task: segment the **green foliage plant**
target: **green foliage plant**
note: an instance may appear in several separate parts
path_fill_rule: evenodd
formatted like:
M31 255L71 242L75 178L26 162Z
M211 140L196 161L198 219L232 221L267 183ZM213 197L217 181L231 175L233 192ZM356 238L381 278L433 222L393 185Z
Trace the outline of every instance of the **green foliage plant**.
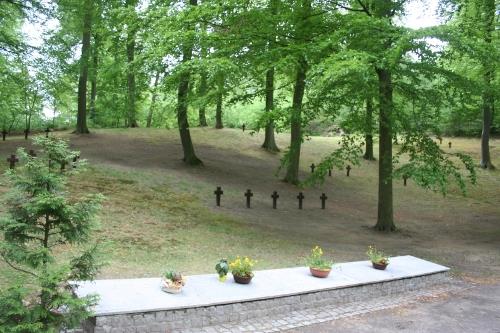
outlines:
M23 276L24 287L19 286L21 279L0 294L0 332L59 332L59 330L74 327L91 314L90 308L97 300L95 296L79 298L74 297L74 284L70 281L93 280L102 265L98 263L98 247L92 240L92 233L97 227L95 216L99 209L103 197L99 194L90 195L80 198L74 198L66 190L67 180L80 172L85 164L85 160L74 159L79 153L70 150L66 141L56 138L34 137L34 146L39 147L36 157L29 155L22 147L16 151L21 165L6 172L5 177L11 187L6 199L7 213L0 221L0 231L2 235L0 242L0 257L11 268ZM63 163L68 164L64 169L60 168Z

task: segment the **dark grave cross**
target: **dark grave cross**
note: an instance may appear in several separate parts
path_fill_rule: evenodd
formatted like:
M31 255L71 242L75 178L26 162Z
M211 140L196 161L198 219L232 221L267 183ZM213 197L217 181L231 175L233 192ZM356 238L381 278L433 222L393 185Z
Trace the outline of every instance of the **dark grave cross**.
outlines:
M15 168L15 164L20 161L19 160L16 156L17 155L13 154L8 158L7 157L7 162L9 162L9 167L10 169L14 169Z
M448 143L450 149L451 147L452 149L452 142L451 141Z
M273 195L272 193L271 197L273 200L273 209L276 209L277 207L277 200L279 197L278 193L276 192L278 191L273 191Z
M220 206L221 194L222 196L223 192L220 186L218 186L214 192L214 193L216 196L216 205L219 206Z
M48 126L45 130L46 136L47 139L48 137L50 132L50 128Z
M347 174L346 172L347 177L349 177L351 168L350 164L349 166L348 164L346 168Z
M4 130L2 130L2 140L5 141L6 139L7 132L4 128Z
M28 155L32 157L36 157L37 156L36 152L32 149L30 150L29 151Z
M246 207L249 208L251 207L251 198L253 195L252 191L250 190L252 189L247 189L247 190L244 195L245 195L246 199Z
M325 193L322 193L321 197L320 195L321 203L321 209L325 209L325 203L328 198Z
M333 169L329 168L328 173L328 174L331 178L332 174L332 170Z
M29 133L29 129L25 129L24 132L25 136L25 140L29 139L28 138Z
M242 124L242 131L244 132L246 128L246 125L244 124Z
M403 175L404 186L407 186L407 180L409 177L409 176L405 174L406 175Z
M80 157L81 156L78 155L74 156L72 160L73 164L73 168L76 168L77 167L76 163Z
M299 192L299 195L297 197L299 201L299 209L302 209L303 205L303 199L305 198L302 192Z
M316 167L314 163L312 163L310 167L311 169L311 173L314 173L315 167Z

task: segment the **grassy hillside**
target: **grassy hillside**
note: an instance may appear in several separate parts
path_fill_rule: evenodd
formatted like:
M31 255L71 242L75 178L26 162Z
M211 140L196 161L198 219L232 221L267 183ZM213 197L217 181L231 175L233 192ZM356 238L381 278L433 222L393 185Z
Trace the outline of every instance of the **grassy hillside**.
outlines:
M196 151L204 163L204 167L188 168L183 165L177 130L129 129L97 130L87 137L80 137L67 133L56 134L70 139L72 144L91 164L90 169L71 182L72 195L101 191L107 198L100 214L101 228L96 237L103 246L108 264L101 274L102 278L121 277L157 276L170 266L187 273L212 272L218 258L238 255L250 255L259 261L258 268L302 265L302 259L313 245L319 244L338 261L364 260L366 247L372 243L393 255L413 254L451 266L456 273L473 278L498 278L500 274L498 245L500 241L500 208L498 204L500 172L479 170L479 184L469 189L469 196L464 198L455 189L446 197L417 188L410 181L407 187L395 181L395 218L400 231L389 235L376 233L370 227L375 224L377 200L377 162L366 162L351 171L351 177L346 177L344 172L337 171L320 187L303 189L306 197L303 210L298 210L296 196L299 189L282 182L276 172L279 165L280 154L271 154L260 149L263 135L228 129L192 129ZM338 138L312 137L304 146L301 165L303 179L309 174L309 166L337 146ZM466 152L478 158L479 140L453 138L453 150ZM19 137L0 143L0 156L7 156L26 141ZM492 143L493 163L500 166L500 142L496 139ZM213 192L216 186L223 186L222 207L216 208ZM251 209L246 208L243 193L248 187L255 193ZM276 189L280 195L277 210L273 210L270 195ZM328 195L327 209L321 211L319 197L323 191ZM5 266L0 263L0 276L4 281L12 277ZM286 148L288 138L284 133L278 137L279 147ZM0 191L8 191L2 180ZM61 249L62 256L72 249Z

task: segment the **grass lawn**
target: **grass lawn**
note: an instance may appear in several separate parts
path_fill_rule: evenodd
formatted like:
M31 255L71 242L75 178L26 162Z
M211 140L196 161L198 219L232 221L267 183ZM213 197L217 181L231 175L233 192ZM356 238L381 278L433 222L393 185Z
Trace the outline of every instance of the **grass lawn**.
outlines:
M194 168L185 167L181 161L181 148L176 130L149 129L126 129L96 130L86 138L62 132L56 134L70 139L72 144L92 166L71 182L71 193L76 196L90 192L101 192L107 197L99 216L101 227L95 239L103 245L104 256L108 264L101 273L100 278L157 276L170 267L187 274L214 272L214 266L218 259L238 255L249 255L259 260L257 269L302 265L303 259L313 245L319 244L338 261L364 260L367 245L373 244L393 255L412 254L450 266L456 274L479 281L497 280L500 276L498 264L500 257L500 171L478 170L478 185L469 188L468 197L463 197L455 187L447 197L417 188L410 180L407 187L402 187L402 181L395 181L395 219L400 231L388 235L375 232L370 228L375 224L377 201L377 162L363 162L361 166L353 168L350 178L339 170L321 186L303 189L305 196L304 210L297 210L297 188L284 183L275 175L279 164L280 154L271 154L260 149L262 133L252 135L231 129L217 130L195 128L192 132L196 150L205 166ZM301 164L303 180L308 175L310 163L316 163L337 145L338 138L314 137L304 143ZM478 161L479 139L444 138L443 149L448 152L447 141L453 141L452 151L469 153ZM27 144L20 136L0 143L0 156L7 157L18 146ZM500 141L493 139L491 151L494 165L500 166ZM0 284L15 278L7 267L0 262ZM216 186L223 186L222 207L216 208L213 192ZM254 193L251 210L246 208L243 193L249 187ZM274 189L280 193L277 210L273 210L270 195ZM319 197L323 191L328 195L327 209L321 211ZM282 134L278 136L279 147L286 148L288 135ZM8 191L3 179L0 183L0 192ZM61 256L70 253L71 248L60 249ZM3 157L2 169L8 167ZM7 208L2 204L0 214Z

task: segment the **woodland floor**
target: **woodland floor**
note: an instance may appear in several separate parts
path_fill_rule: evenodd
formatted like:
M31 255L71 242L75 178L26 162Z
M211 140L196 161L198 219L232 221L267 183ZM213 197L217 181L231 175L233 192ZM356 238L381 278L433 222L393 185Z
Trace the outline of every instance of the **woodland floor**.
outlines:
M71 193L75 195L101 191L107 198L100 213L101 229L96 237L104 246L105 258L109 264L102 270L100 278L158 276L169 266L188 274L212 272L218 258L240 254L254 257L259 261L257 269L303 265L303 259L313 245L319 244L338 261L365 260L366 247L373 244L392 255L414 255L451 267L453 273L467 280L486 282L500 282L500 170L486 171L478 169L478 184L469 188L466 198L456 189L446 196L417 188L410 180L405 188L401 181L395 181L395 219L399 231L388 235L373 231L377 212L377 162L364 161L346 177L345 172L336 170L323 185L303 190L305 198L303 211L297 209L298 188L284 183L276 175L281 155L268 153L261 149L262 135L231 129L216 130L194 128L192 134L197 154L205 162L203 167L185 167L181 160L182 154L177 131L160 129L129 129L95 130L89 136L78 136L65 131L54 134L71 139L71 145L90 161L91 168L72 181ZM310 174L309 164L316 163L337 145L338 137L313 137L303 144L301 167L303 180ZM480 144L478 139L444 138L443 150L470 154L478 161ZM5 158L19 146L27 144L22 137L14 137L0 143L1 169L7 168ZM500 139L491 141L491 152L494 164L500 167ZM213 192L216 186L223 186L222 208L216 207ZM251 210L246 208L243 194L249 187L254 193ZM275 190L279 191L278 210L273 210L270 195ZM321 211L319 197L323 191L328 195L327 209ZM0 262L0 283L12 276ZM289 136L281 133L278 137L278 145L285 149ZM3 180L0 184L1 193L7 190ZM453 141L453 148L448 150L447 141Z

